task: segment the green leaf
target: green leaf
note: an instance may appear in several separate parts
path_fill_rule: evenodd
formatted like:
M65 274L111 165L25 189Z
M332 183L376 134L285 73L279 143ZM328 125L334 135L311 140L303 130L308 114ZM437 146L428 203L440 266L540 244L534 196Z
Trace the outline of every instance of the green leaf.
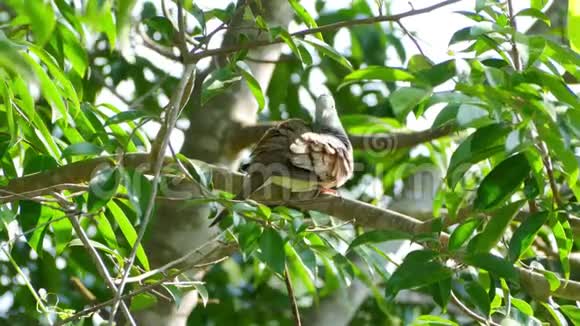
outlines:
M468 252L473 253L486 253L496 246L504 234L507 227L515 215L520 209L524 203L524 201L519 201L501 208L493 212L489 221L482 232L476 235L470 242L468 246Z
M451 296L452 277L442 280L435 284L431 285L431 293L435 302L442 308L443 312L447 312L447 306Z
M205 33L206 27L206 21L204 13L198 5L193 1L190 3L191 7L190 9L189 7L189 11L191 11L193 15L199 24L199 25L204 33Z
M468 239L471 235L481 224L483 220L480 218L472 218L474 219L469 219L465 221L459 226L454 230L450 237L448 247L450 251L456 250L460 248Z
M21 75L25 78L29 79L33 72L27 61L25 59L19 52L17 46L6 39L4 39L1 30L0 32L0 67L6 68L9 71L11 71L18 75L22 74Z
M563 81L563 80L551 74L542 71L535 68L532 70L525 71L523 75L527 82L543 86L544 89L548 90L559 100L570 105L576 109L580 109L580 101L576 95Z
M207 76L203 83L202 87L201 102L202 105L206 104L209 100L218 95L234 83L240 80L242 78L229 68L225 67L223 68L212 71L209 76Z
M469 282L465 285L465 289L469 296L471 300L479 310L483 313L485 317L489 317L491 308L490 305L490 300L488 294L482 286L477 282Z
M143 218L147 210L151 196L153 186L152 181L144 176L143 171L135 169L136 170L123 171L123 182L127 190L130 202L138 217Z
M509 280L516 281L519 279L519 275L516 269L511 263L504 259L493 255L488 253L480 253L478 254L472 254L465 256L463 261L467 264L486 270L495 275L502 278Z
M489 115L488 111L480 106L466 103L467 104L461 104L458 110L457 117L457 121L460 126L465 128L470 127L476 127L480 126L489 122Z
M163 16L157 16L146 19L143 23L147 28L149 36L154 34L152 33L159 33L160 38L157 42L163 45L170 45L175 38L176 32L173 25L169 19Z
M428 285L448 278L452 275L453 271L441 264L438 260L438 254L430 250L419 250L411 252L407 255L401 264L387 281L385 286L388 297L394 297L400 290L414 288ZM422 273L416 273L421 270L430 272Z
M550 289L551 292L555 291L560 287L561 283L559 277L553 272L545 270L544 272L543 270L543 274L546 280L547 281L548 281Z
M577 307L572 305L562 305L561 307L560 305L560 310L572 321L575 326L580 325L580 308Z
M3 107L6 113L5 119L8 129L10 136L10 142L11 144L16 141L17 133L17 128L15 122L15 116L13 108L13 95L8 85L4 81L0 81L0 89L3 101Z
M112 249L118 249L119 247L114 231L109 221L103 212L98 215L93 217L93 218L96 223L98 232L100 236L104 239L106 244Z
M304 22L309 28L317 28L318 26L316 22L304 7L300 4L298 0L289 0L290 4L294 10L294 11ZM321 33L314 33L315 37L324 42L324 40Z
M262 204L258 204L258 211L259 215L265 219L270 219L271 215L271 209L267 206Z
M441 110L435 119L432 125L432 129L440 127L448 124L455 123L459 107L459 105L457 104L449 104ZM429 106L429 103L426 105Z
M529 174L531 169L527 159L524 153L520 153L512 156L504 160L493 169L483 180L478 188L476 198L474 202L474 208L481 210L485 210L496 206L500 204L516 191L524 180Z
M410 111L420 103L431 95L432 91L431 89L427 89L410 87L404 87L396 90L390 94L389 98L394 114L400 119L404 119Z
M530 0L530 4L532 8L539 10L542 10L548 2L550 0Z
M58 218L51 223L52 228L54 232L55 238L55 244L56 254L59 255L66 249L67 243L71 240L72 236L72 225L68 218Z
M423 55L417 54L412 56L409 60L407 65L407 69L412 73L415 73L420 71L429 69L433 66L433 62L427 57Z
M539 20L543 22L548 26L550 26L551 25L549 17L540 10L533 8L526 8L515 14L517 15L514 16L525 16L537 18Z
M116 193L121 177L119 171L115 168L104 168L106 169L99 170L91 179L89 183L89 191L87 205L87 210L90 212L95 212L105 206Z
M68 76L66 76L53 57L47 52L41 48L33 44L29 44L29 49L36 55L37 55L46 66L52 77L58 81L60 94L71 101L75 110L78 110L80 106L79 98ZM69 121L64 120L66 124Z
M466 138L459 146L452 155L447 172L447 183L451 188L455 188L456 184L460 181L464 174L475 164L504 150L505 138L510 129L502 124L494 124L479 129Z
M142 293L135 296L131 299L131 302L130 307L131 311L137 311L144 310L150 308L156 304L158 300L156 296L152 294L148 293Z
M142 110L130 110L124 111L118 113L111 117L105 122L105 126L122 123L124 122L137 120L141 118L149 118L153 119L157 117L156 116L146 111Z
M568 7L568 40L569 38L571 48L575 50L578 53L580 53L580 33L577 32L580 30L580 0L569 0Z
M89 64L88 56L83 46L80 42L79 38L74 35L70 30L63 25L59 23L57 27L58 32L62 40L64 51L66 58L71 64L74 70L78 73L80 77L84 77L87 68Z
M207 289L203 284L199 283L194 283L193 285L202 301L203 306L206 307L209 300L209 294Z
M73 156L98 155L104 150L100 147L91 143L84 142L80 143L72 144L62 151L62 158L69 158Z
M54 122L62 117L68 117L68 111L58 89L51 79L41 66L31 57L27 54L23 54L25 59L31 67L34 72L40 83L40 88L43 95L46 100L50 105L53 110L52 113L52 117L51 121Z
M258 241L261 235L261 230L260 226L256 223L252 222L248 222L238 226L238 242L241 251L245 258L249 257L258 247Z
M556 219L551 225L553 234L556 240L556 243L558 247L558 253L560 260L562 271L567 280L570 275L570 254L572 250L573 244L574 234L571 233L569 222L566 220L561 221Z
M316 287L314 283L314 275L311 270L307 267L300 256L294 248L287 242L284 247L288 265L289 275L295 288L300 284L305 288L306 292L312 294L316 294Z
M533 316L534 315L533 308L526 301L516 298L511 297L511 301L512 305L518 309L520 311L525 314L529 316Z
M400 231L392 230L373 230L364 233L355 238L351 243L347 251L350 251L356 247L368 243L377 243L395 240L410 239L412 238L412 235Z
M287 44L295 56L302 62L303 62L302 53L298 47L296 43L294 38L288 33L288 31L280 27L272 27L271 29L270 27L270 32L272 39L280 38L281 39ZM296 41L300 41L297 38Z
M352 66L350 62L333 48L327 44L315 38L307 38L302 41L309 44L315 48L319 52L333 60L347 69L347 70L352 71Z
M431 87L435 87L447 81L456 76L457 72L455 60L450 60L434 65L428 69L424 69L415 73L417 77L417 81L422 81Z
M109 248L103 244L93 240L89 240L89 243L96 249L100 250L117 258L117 259L121 258L117 252L116 251ZM67 247L71 247L78 246L84 247L84 245L81 240L77 238L70 241L67 245Z
M517 261L521 255L523 253L530 247L534 240L536 235L542 226L547 220L550 212L545 211L543 212L539 212L531 215L526 218L515 231L510 241L509 248L509 257L512 262Z
M580 185L579 180L580 170L579 163L574 154L563 141L563 135L560 133L559 128L552 120L539 104L535 107L540 110L535 115L535 124L541 138L548 146L551 157L561 162L562 169L566 178L568 185L576 197L580 199Z
M51 38L56 21L52 6L48 3L33 1L22 1L20 5L15 6L17 10L20 14L26 15L32 28L33 35L35 36L35 43L42 46Z
M413 326L458 326L460 325L450 320L443 318L439 316L431 315L424 315L417 317L417 319L410 325Z
M111 49L115 49L116 39L116 31L113 14L110 1L92 0L88 0L86 4L85 11L86 20L85 20L92 29L97 32L104 32L109 42Z
M109 201L107 205L107 210L106 214L116 221L122 233L127 241L131 247L134 246L135 242L137 238L137 233L135 229L121 208L113 201ZM150 269L148 260L145 251L140 243L136 255L137 259L146 270Z
M251 71L249 66L243 61L238 61L236 64L239 69L239 71L244 78L250 90L254 96L258 104L259 110L263 109L265 105L265 99L261 87L258 82L254 77Z
M339 89L351 83L356 82L370 80L379 80L387 82L402 81L411 81L415 79L414 75L403 69L380 66L370 66L352 72L345 77L342 82L338 87Z
M64 215L63 213L31 201L23 200L19 202L20 212L18 216L18 220L24 232L25 232L27 241L31 248L41 257L43 256L43 242L48 226L49 221L56 217ZM31 229L34 232L30 233Z
M261 253L259 257L264 262L276 273L283 274L285 265L286 259L284 248L284 242L280 235L274 229L269 228L265 229L260 238L260 247Z

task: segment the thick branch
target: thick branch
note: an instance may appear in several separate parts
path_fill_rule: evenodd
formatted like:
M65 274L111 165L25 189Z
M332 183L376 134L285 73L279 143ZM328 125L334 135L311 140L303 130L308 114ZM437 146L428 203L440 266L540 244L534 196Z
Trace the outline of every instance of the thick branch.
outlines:
M381 22L392 21L398 21L407 17L423 14L460 1L461 0L447 0L440 3L420 9L412 10L398 14L385 16L380 16L358 19L339 22L325 25L292 33L291 36L296 37L301 37L322 32L334 31L344 27L348 27L360 25L367 25ZM238 44L230 47L224 47L195 53L191 51L185 61L189 63L196 62L201 59L207 57L232 53L242 50L255 48L283 42L282 38L277 38L273 40L259 40L242 44Z
M436 128L415 132L396 132L385 134L351 135L349 137L352 144L353 148L366 151L381 152L388 152L411 147L439 138L450 135L455 129L454 125L447 125ZM231 132L230 139L232 150L236 152L257 142L268 129L276 125L278 122L267 122L254 125L242 127Z

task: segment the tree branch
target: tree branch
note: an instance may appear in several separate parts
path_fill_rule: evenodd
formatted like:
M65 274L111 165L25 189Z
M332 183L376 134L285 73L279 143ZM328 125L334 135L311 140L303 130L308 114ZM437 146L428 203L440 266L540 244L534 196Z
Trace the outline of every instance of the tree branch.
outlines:
M412 10L398 14L386 16L380 16L358 19L339 22L320 26L316 28L307 29L290 34L293 37L302 37L317 33L337 30L343 27L347 27L359 25L366 25L388 21L398 21L407 17L423 14L460 1L462 0L447 0L440 3L420 9ZM237 51L270 45L283 42L279 37L273 40L259 40L229 47L225 47L198 52L190 51L188 56L184 59L186 63L196 62L202 58L232 53Z
M272 188L262 193L257 193L251 198L267 205L283 205L303 210L315 210L327 214L344 221L355 220L355 224L371 229L397 230L415 235L430 233L432 229L432 222L422 222L412 217L390 210L381 208L359 201L324 194L314 198L315 192L309 193L289 194L281 189ZM94 159L75 163L40 173L11 180L7 186L1 188L15 193L29 191L40 188L48 189L56 184L67 184L88 182L96 169L103 168L116 164L112 157L101 157ZM554 291L550 291L549 283L541 273L530 271L521 267L516 267L520 275L521 282L525 282L527 286L523 288L537 298L553 296L575 300L580 300L580 282L570 281L561 280L562 286ZM237 194L241 189L243 176L239 173L234 172L196 160L191 160L197 167L211 173L214 188ZM149 154L128 154L123 159L124 166L128 168L143 166L151 167L148 163ZM197 185L186 180L182 180L183 184L189 187L184 190L183 200L187 200L187 195L191 195L191 187L197 187ZM447 236L444 232L441 236L441 243L445 246ZM171 158L165 158L165 164L171 163Z
M381 152L391 152L399 149L412 147L422 143L428 142L441 137L448 136L456 130L454 125L445 125L443 126L416 132L395 132L387 134L351 135L349 137L353 148L366 151ZM278 122L267 122L254 125L241 127L237 129L233 129L230 135L231 152L237 152L257 142L267 130L277 125Z
M139 246L143 238L152 215L158 189L158 185L161 171L164 161L164 155L169 142L169 138L177 120L180 112L187 102L191 93L191 89L187 90L188 86L191 88L193 84L193 78L195 78L195 66L190 64L184 67L182 77L175 91L167 108L167 112L165 122L159 132L156 141L153 145L150 156L153 173L152 188L148 203L142 218L141 224L136 241L133 245L122 279L115 297L117 301L114 305L111 313L110 322L114 320L120 298L124 289L126 280L134 263ZM182 21L180 28L184 28ZM178 6L181 7L181 2L178 2ZM180 17L181 21L184 18Z
M93 259L95 263L98 273L104 278L107 285L112 291L114 293L115 297L119 296L119 290L115 284L104 262L100 256L97 251L91 243L89 238L80 224L76 216L69 215L68 218L72 225L75 232ZM123 313L128 322L132 325L136 325L136 324L125 302L121 300L120 303Z

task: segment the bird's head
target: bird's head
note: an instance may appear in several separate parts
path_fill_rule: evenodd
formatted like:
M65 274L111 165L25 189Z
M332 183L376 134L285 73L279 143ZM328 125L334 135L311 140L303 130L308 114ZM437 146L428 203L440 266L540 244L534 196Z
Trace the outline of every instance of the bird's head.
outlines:
M315 127L324 128L329 128L337 130L343 130L343 128L337 113L336 109L335 102L332 96L327 94L323 94L318 97L316 101L316 107L314 123Z

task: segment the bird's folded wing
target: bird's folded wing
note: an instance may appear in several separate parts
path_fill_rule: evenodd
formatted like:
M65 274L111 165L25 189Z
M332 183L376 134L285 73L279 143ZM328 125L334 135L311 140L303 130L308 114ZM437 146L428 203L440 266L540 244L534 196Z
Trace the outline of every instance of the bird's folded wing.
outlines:
M269 175L279 175L290 176L295 179L312 180L316 181L316 176L309 170L297 166L292 163L291 158L293 155L290 150L291 144L303 134L311 131L310 127L303 121L299 119L291 119L280 123L275 127L269 129L255 146L250 157L250 163L246 170L249 174L260 175L265 178Z
M345 183L350 177L353 171L353 163L351 157L351 151L350 147L335 136L330 134L322 134L311 132L306 132L295 139L290 146L290 160L295 166L312 171L316 174L318 178L325 187L339 187Z
M300 119L290 119L267 131L255 147L251 155L251 162L248 168L248 173L263 177L267 174L288 176L294 179L309 180L328 188L339 187L349 179L353 171L351 148L338 138L328 133L321 134L313 132L310 126Z

